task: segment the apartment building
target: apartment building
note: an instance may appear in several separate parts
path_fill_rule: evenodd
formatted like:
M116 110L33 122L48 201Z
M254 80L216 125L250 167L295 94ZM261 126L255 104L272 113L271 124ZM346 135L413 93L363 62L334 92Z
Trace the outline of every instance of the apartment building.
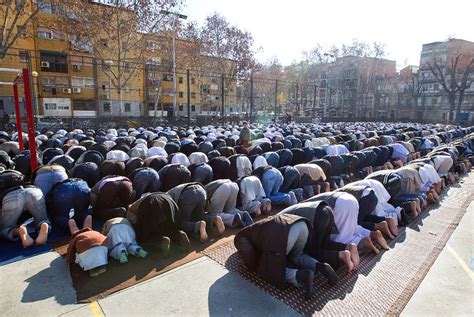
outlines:
M38 116L70 118L127 117L174 115L187 116L187 97L186 62L176 59L176 109L174 109L174 88L171 45L171 38L163 35L145 34L142 46L130 50L129 54L140 54L140 62L129 65L122 63L120 71L124 73L123 77L127 79L126 84L117 85L113 75L117 73L118 63L114 56L94 57L92 44L68 33L54 22L61 18L64 22L76 17L59 3L54 4L44 0L31 1L40 7L36 22L29 25L28 34L18 39L6 58L0 61L1 67L14 69L27 68L39 75L32 78L34 109ZM221 86L219 77L210 70L206 76L193 71L190 80L191 116L215 109L220 109ZM5 113L11 114L14 110L11 86L0 84L0 114ZM11 82L16 75L12 73L0 72L0 82ZM226 112L232 111L235 106L235 98L225 98ZM107 9L108 1L91 1L102 10ZM95 45L108 45L109 51L113 51L113 43L107 42L107 37L104 33L104 42ZM236 80L229 83L226 90L236 90ZM184 41L177 40L176 52Z

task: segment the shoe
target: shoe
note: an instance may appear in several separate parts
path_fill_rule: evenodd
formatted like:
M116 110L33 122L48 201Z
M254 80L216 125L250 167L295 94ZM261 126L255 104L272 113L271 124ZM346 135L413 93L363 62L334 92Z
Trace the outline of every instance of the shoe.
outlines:
M184 251L188 251L190 248L190 241L188 236L187 235L184 231L179 230L178 232L179 242L180 248Z
M141 249L140 249L137 254L138 257L143 258L147 256L148 254L145 250Z
M338 279L337 275L333 269L329 264L325 263L318 262L315 267L315 272L318 272L325 276L328 281L329 285L333 286L337 284Z
M244 225L244 227L246 227L254 223L253 219L252 218L248 212L244 212L242 215L242 221Z
M232 222L233 227L245 227L245 225L242 220L241 215L236 213L235 215L234 213L234 215L233 224Z
M170 238L168 237L162 237L160 243L160 247L163 253L164 258L165 257L168 256L170 249Z
M119 256L119 259L118 259L121 264L127 263L128 262L128 258L126 253L123 251L122 251Z
M104 265L102 266L101 266L94 268L90 270L89 269L89 273L90 277L96 277L106 272L106 266Z
M309 299L314 296L315 291L314 288L313 284L314 276L314 272L310 270L298 270L296 274L296 282L297 280L299 286L304 290L306 299Z

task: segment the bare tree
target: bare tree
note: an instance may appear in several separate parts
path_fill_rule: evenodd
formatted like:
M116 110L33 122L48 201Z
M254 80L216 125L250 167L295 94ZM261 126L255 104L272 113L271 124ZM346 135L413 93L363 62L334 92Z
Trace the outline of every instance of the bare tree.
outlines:
M126 90L131 79L139 75L145 63L145 41L148 34L162 31L166 22L165 15L160 12L180 5L181 0L117 0L113 3L108 5L100 5L87 1L75 0L68 6L75 18L65 23L68 33L74 36L75 40L91 47L91 53L99 62L99 69L109 80L111 85L115 89L119 99L119 115L122 115L123 91Z
M427 65L431 73L447 94L450 108L449 113L449 122L453 121L454 110L456 106L456 94L457 96L457 109L456 121L460 121L461 111L461 106L464 99L465 90L470 88L473 82L470 78L471 73L474 73L474 59L472 54L458 54L448 58L446 64L439 60L434 60Z
M0 6L0 28L1 26L0 35L0 59L3 59L15 43L20 36L27 34L27 30L40 12L41 4L39 1L35 6L32 1L24 0L4 0Z

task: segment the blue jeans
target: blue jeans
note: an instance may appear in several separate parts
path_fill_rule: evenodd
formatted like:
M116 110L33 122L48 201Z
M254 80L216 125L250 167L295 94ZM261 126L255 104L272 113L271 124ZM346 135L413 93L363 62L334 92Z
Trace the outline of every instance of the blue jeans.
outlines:
M0 211L0 236L6 239L13 241L17 240L18 238L13 236L12 230L17 227L17 223L20 217L25 210L28 210L33 217L34 223L38 229L42 223L47 223L51 230L51 225L49 220L47 214L44 196L42 192L39 188L32 186L27 187L20 187L7 193L3 198L2 204L2 208Z
M276 169L271 169L266 171L263 175L261 182L267 198L269 198L274 205L291 205L291 200L290 195L285 193L279 192L280 188L283 183L283 177L280 172Z
M68 176L64 170L51 170L47 171L44 171L40 174L36 176L34 181L34 185L40 188L45 196L46 195L50 192L49 191L54 187L54 185L68 179Z
M396 200L401 201L411 201L415 199L419 199L421 203L427 200L427 196L425 194L421 193L413 193L411 194L399 194L396 196Z
M136 192L136 199L139 199L143 193L148 192L157 192L160 190L161 184L158 173L154 169L144 167L146 168L141 168L137 170L134 174L133 179L133 188Z
M67 227L69 219L74 219L81 226L85 219L90 214L89 210L90 200L90 189L85 181L77 179L69 179L57 185L53 190L51 194L50 213L55 224L63 228Z

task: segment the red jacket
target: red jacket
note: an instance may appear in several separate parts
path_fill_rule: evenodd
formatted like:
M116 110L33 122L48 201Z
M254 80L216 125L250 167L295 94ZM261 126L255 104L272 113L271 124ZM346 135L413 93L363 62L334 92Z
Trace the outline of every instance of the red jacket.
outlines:
M80 230L73 235L71 240L69 244L66 256L66 261L70 264L75 263L75 254L84 252L94 247L99 246L106 245L106 241L107 237L100 233L89 228L85 228Z

